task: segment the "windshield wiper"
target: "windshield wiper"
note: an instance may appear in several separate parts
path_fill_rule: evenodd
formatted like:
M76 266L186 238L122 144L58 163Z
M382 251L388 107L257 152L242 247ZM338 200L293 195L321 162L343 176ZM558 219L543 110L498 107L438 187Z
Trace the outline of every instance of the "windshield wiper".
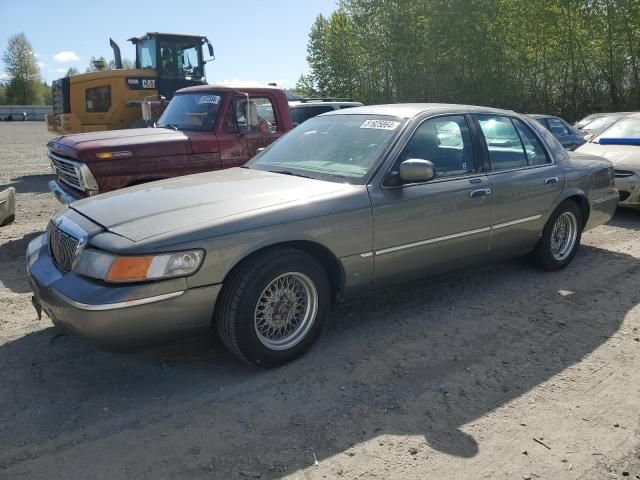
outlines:
M177 126L173 124L163 124L165 125L161 125L160 128L170 128L176 131L178 131L179 130Z
M295 176L303 178L309 178L313 179L313 177L297 173L287 170L268 170L273 173L277 173L285 175Z

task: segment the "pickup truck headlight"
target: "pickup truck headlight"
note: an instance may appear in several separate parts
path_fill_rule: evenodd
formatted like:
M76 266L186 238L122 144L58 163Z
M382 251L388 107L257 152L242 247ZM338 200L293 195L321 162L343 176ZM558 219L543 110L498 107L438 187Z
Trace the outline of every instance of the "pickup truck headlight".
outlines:
M136 282L193 275L198 269L204 258L204 252L200 250L195 250L145 256L119 256L93 249L87 249L82 252L73 269L76 273L108 282Z

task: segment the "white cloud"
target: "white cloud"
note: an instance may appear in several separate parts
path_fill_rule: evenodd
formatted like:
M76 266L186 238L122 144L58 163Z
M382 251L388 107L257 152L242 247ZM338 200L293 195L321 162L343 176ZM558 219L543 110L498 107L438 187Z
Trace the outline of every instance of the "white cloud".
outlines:
M40 69L43 69L48 66L48 64L41 62L37 62L37 66L38 65Z
M59 63L70 62L78 61L79 57L75 52L71 51L63 51L56 53L53 57L55 61Z
M5 73L0 73L0 81L5 81L10 79L9 75Z

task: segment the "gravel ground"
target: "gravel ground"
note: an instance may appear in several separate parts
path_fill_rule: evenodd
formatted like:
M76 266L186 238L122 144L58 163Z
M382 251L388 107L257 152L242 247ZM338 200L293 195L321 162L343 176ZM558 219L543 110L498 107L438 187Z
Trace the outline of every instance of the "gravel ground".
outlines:
M23 257L27 242L42 230L58 205L45 188L49 177L44 145L49 137L41 123L0 123L0 187L17 187L17 221L0 231L0 479L175 479L295 478L396 479L423 478L570 479L640 478L640 260L640 213L620 211L610 224L583 235L583 246L569 268L556 274L542 273L518 260L462 271L398 287L334 309L324 336L306 357L277 370L263 371L240 364L214 339L203 336L131 354L107 354L53 327L46 317L38 321L30 302Z

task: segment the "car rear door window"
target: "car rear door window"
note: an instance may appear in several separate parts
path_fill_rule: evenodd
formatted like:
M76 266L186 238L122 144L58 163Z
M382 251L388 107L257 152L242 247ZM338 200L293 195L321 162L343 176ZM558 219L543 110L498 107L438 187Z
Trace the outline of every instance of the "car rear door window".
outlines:
M522 142L518 133L514 125L509 117L497 115L478 115L477 117L480 128L484 136L488 150L492 171L505 170L526 167L528 164Z
M400 161L411 159L421 159L431 161L435 166L436 178L458 176L474 172L475 167L473 147L470 132L465 117L461 115L452 115L428 119L418 127L404 149L400 157Z
M513 119L513 122L522 141L526 155L527 160L527 164L531 166L536 165L543 165L551 162L540 140L525 123L518 119Z

